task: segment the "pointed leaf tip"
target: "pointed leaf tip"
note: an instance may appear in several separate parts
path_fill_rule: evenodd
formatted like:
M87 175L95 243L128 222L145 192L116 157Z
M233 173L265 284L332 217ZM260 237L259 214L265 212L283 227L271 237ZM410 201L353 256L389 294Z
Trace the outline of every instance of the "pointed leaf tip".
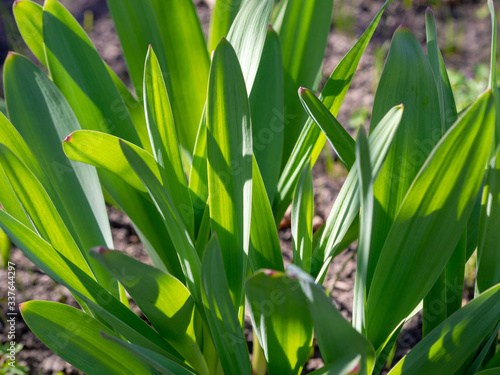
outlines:
M97 247L93 248L93 251L98 254L103 254L111 252L112 250L109 249L105 247L99 246L101 247Z
M426 12L430 13L434 13L433 12L430 6L428 6L426 10Z
M299 95L305 93L307 89L303 87L299 87L299 90L298 88Z
M67 136L65 138L63 142L70 142L72 138L73 133L72 133Z

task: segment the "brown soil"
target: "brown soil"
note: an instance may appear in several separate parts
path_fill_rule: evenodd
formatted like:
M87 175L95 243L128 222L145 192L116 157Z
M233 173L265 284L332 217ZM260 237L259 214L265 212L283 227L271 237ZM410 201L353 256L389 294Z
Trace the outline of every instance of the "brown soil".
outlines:
M479 63L489 63L490 26L488 18L481 18L484 13L484 5L466 1L461 2L445 0L436 12L438 32L442 48L446 48L445 59L448 66L467 74L472 74L474 66ZM374 68L378 51L387 51L392 34L399 24L404 23L423 44L425 40L424 13L426 8L423 1L414 1L413 7L406 7L396 0L387 10L361 62L338 118L341 123L347 124L353 111L360 107L371 108L373 101L373 95L380 71ZM384 1L378 0L369 1L356 0L337 2L335 17L345 19L349 27L335 23L329 36L323 69L323 73L326 78L365 29ZM121 78L128 80L125 63L113 24L109 17L104 0L61 0L81 23L85 11L93 11L95 23L90 36L102 56ZM76 302L67 290L53 281L25 258L19 250L13 249L12 260L16 265L17 303L34 299L57 301L77 306ZM25 346L17 356L18 360L30 368L29 374L79 374L81 373L47 349L29 329L18 314L17 341ZM345 177L345 170L336 163L332 152L326 149L313 170L317 222L326 220ZM331 266L324 286L332 292L332 299L345 318L351 320L352 298L356 261L355 244L336 258ZM115 209L110 208L109 213L116 249L121 250L145 262L151 263L128 219ZM412 348L421 339L421 317L417 316L406 325L398 340L394 363ZM8 34L10 43L15 45L17 50L30 55L8 23L0 23L0 62L4 59L8 48L4 34ZM194 0L205 32L207 33L211 10L208 1ZM285 261L289 263L291 259L291 234L289 228L283 228L279 233ZM3 318L7 312L6 295L6 283L2 282L0 286L0 305ZM323 364L317 349L314 356L306 366L306 373L318 368ZM10 10L13 0L0 0L0 4ZM252 333L248 323L245 334L250 340ZM0 269L0 278L6 281L6 272ZM0 335L0 342L6 342L5 332ZM367 117L365 125L370 121Z

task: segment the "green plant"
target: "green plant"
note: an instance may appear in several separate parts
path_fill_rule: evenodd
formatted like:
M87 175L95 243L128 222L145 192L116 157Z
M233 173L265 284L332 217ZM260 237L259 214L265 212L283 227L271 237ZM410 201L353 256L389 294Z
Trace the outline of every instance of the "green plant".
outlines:
M423 307L425 338L391 370L391 374L477 373L486 368L496 368L500 357L493 346L499 330L500 292L498 242L500 125L494 110L499 106L495 70L496 28L493 33L490 87L459 117L438 45L432 12L426 12L428 57L410 31L401 26L395 33L376 94L368 138L361 128L356 142L335 118L366 46L390 0L386 1L363 35L334 70L318 98L305 87L314 87L326 44L333 2L288 0L275 5L273 0L217 1L211 35L226 35L209 55L191 0L108 0L138 100L103 62L79 25L56 0L47 0L43 8L29 1L16 2L13 10L22 36L51 78L21 55L10 54L5 63L5 92L9 119L0 115L0 203L0 226L32 262L72 292L83 310L47 301L29 301L20 307L27 325L57 354L88 374L252 374L299 374L308 358L315 334L325 366L314 374L379 374L405 322ZM349 173L323 229L312 234L313 196L311 170L327 138ZM352 325L344 319L321 286L332 259L359 237ZM103 197L129 215L154 264L149 266L114 250ZM293 264L285 272L276 226L292 203ZM477 298L460 309L465 262L477 246ZM242 326L247 307L256 337L252 364ZM151 323L152 328L129 309L125 289ZM482 206L479 197L483 181L485 193ZM497 22L490 2L493 25Z

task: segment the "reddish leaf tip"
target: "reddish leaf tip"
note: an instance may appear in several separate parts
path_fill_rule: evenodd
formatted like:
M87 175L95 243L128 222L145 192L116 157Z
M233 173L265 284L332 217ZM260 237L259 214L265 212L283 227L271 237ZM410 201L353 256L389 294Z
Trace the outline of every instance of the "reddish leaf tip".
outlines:
M409 31L409 30L404 24L400 24L398 28L397 27L397 31Z
M433 13L431 8L429 5L426 9L426 13L427 12Z
M65 138L63 142L70 142L72 138L73 133L72 135L72 133L67 136Z
M347 374L350 375L354 375L358 374L360 370L360 366L359 363Z
M299 87L298 91L299 95L304 93L308 90L307 89L303 87Z
M113 251L105 247L99 246L101 247L98 247L94 248L94 251L99 254L103 254Z
M281 274L281 272L270 269L263 269L262 271L266 276L273 277L279 274Z
M14 1L13 5L13 9L18 3L18 0L17 0L15 1Z

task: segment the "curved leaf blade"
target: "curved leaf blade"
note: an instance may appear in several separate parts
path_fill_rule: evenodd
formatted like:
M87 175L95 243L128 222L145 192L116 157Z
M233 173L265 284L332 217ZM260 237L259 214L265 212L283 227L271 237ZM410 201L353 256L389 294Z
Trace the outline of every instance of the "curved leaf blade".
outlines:
M417 176L408 193L394 221L378 261L369 291L366 311L367 335L376 346L380 345L398 324L406 318L428 292L442 271L459 240L472 210L489 154L494 126L493 100L491 92L487 92L478 99L447 133L434 149ZM420 271L426 269L425 274Z
M32 301L21 304L21 312L25 321L32 331L55 353L65 360L86 373L99 374L121 374L129 372L140 374L161 374L128 351L102 337L100 333L103 332L110 336L115 335L108 327L86 314L72 307L59 303L43 301Z

